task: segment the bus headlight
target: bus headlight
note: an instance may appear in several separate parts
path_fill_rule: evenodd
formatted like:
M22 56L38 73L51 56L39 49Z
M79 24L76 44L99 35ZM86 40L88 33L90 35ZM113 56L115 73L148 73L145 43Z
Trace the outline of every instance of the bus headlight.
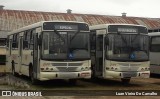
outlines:
M41 68L41 71L44 71L44 68Z
M141 68L141 71L144 71L144 68Z
M86 71L90 70L90 67L82 67L81 69L82 71Z
M146 67L145 70L149 71L148 70L150 69Z
M84 69L82 66L81 70L83 71Z
M111 68L107 67L106 66L106 70L109 70Z
M89 67L85 67L86 72L88 69L89 71Z

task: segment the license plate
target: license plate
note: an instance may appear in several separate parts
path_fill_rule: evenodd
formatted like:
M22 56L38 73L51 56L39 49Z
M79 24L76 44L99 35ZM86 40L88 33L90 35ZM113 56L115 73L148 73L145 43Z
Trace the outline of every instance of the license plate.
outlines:
M130 73L123 73L123 77L136 77L137 75L137 73L132 73L128 72Z
M60 76L58 77L67 78L73 78L77 76L75 73L63 73L58 75Z

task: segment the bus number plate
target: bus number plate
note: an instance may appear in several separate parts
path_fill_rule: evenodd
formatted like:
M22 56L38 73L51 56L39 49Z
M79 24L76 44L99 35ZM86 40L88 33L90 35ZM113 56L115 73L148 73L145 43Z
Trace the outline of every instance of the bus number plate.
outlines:
M136 77L137 75L137 73L123 73L123 77Z

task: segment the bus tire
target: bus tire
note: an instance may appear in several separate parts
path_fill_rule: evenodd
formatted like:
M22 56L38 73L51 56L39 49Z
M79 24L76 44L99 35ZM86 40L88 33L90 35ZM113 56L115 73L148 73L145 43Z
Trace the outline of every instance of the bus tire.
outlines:
M33 66L29 66L29 76L31 80L31 83L34 85L38 84L38 80L34 78Z
M72 85L76 85L77 83L77 79L69 79L69 83Z
M129 84L131 78L121 78L122 83L125 84Z
M92 72L91 73L91 79L94 80L96 79L95 70L95 66L93 64L91 67Z
M12 74L13 76L17 76L17 73L15 71L15 66L13 60L12 62Z

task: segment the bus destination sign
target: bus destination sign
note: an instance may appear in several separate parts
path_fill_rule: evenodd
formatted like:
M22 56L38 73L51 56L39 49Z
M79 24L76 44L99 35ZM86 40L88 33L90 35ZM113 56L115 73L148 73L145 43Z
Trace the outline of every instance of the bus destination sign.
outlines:
M133 28L118 28L118 32L127 33L125 32L130 33L137 33L139 31L137 29Z
M118 32L121 33L148 33L148 31L146 27L141 26L137 26L125 25L109 25L108 28L108 32L114 33L112 32L116 33Z
M78 30L78 24L72 24L60 23L46 22L43 24L43 29L46 30Z
M89 28L87 24L81 23L71 23L61 22L63 23L55 22L44 22L43 25L43 30L77 30L75 31L79 30L84 31L89 31Z
M54 25L55 29L58 30L77 30L78 28L78 26L76 25Z

